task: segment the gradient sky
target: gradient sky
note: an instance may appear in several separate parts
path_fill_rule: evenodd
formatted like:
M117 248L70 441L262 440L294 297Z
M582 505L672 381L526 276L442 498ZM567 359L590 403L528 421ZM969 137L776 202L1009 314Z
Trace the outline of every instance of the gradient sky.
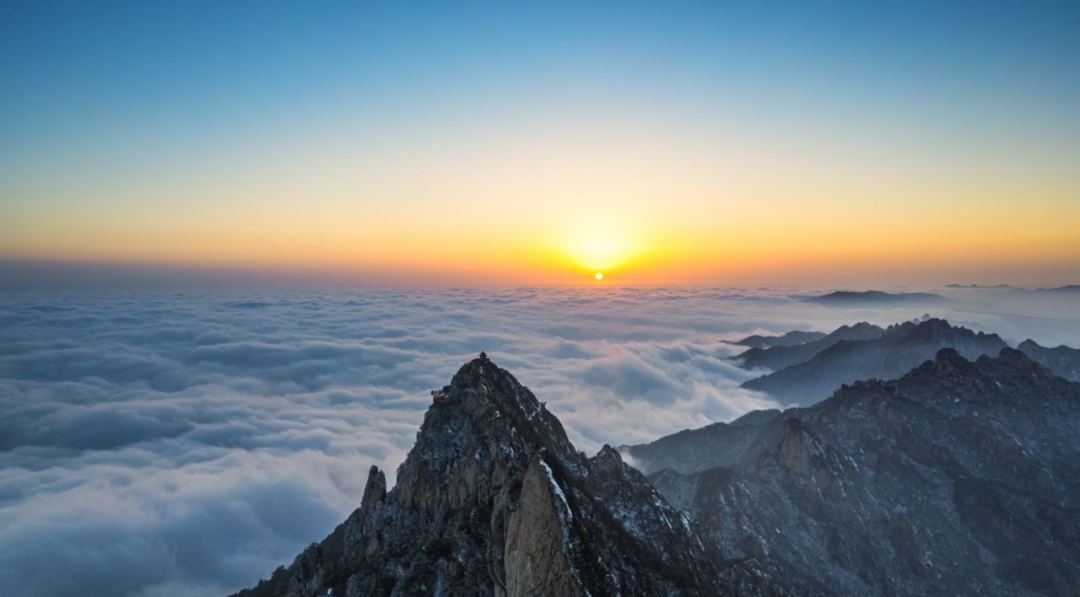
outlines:
M1074 2L720 3L631 2L537 3L184 2L8 2L0 5L0 259L30 264L54 260L317 273L388 283L583 283L602 270L609 282L763 283L1002 282L1037 284L1075 283L1080 267L1080 5Z

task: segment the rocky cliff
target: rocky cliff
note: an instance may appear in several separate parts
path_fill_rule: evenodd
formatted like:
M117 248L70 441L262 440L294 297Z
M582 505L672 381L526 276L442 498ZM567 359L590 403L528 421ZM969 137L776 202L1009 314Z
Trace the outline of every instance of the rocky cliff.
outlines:
M970 362L954 349L946 349L895 382L856 382L815 406L769 415L749 443L721 438L723 430L698 435L697 453L715 445L734 464L686 473L668 469L652 473L649 478L673 504L692 513L707 528L709 538L729 556L752 558L772 577L795 586L797 594L899 596L931 595L1080 596L1080 385L1056 376L1018 351L1005 348L996 359L984 356ZM663 457L678 461L678 452L668 449ZM685 436L673 449L693 443Z
M607 446L591 459L573 448L558 420L513 376L482 357L463 366L448 386L435 393L415 445L399 469L396 486L388 492L384 473L372 467L360 507L325 540L306 549L290 566L277 569L269 579L236 595L243 597L309 597L328 593L350 597L416 595L477 596L525 596L770 595L782 592L753 562L729 561L696 531L694 522L666 502L641 473L623 463L618 453Z

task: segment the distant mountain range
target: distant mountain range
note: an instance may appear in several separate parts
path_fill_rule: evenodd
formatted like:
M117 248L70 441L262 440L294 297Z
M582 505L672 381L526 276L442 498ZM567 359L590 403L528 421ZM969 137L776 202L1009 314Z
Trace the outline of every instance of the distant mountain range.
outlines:
M955 348L966 358L974 359L983 355L993 355L1009 345L996 334L977 333L962 327L954 327L940 319L930 319L919 323L907 322L890 326L875 337L875 326L863 324L867 339L840 340L830 345L812 346L797 355L804 360L792 363L792 359L781 360L788 365L777 371L743 383L742 387L765 392L786 404L809 405L824 399L841 386L858 380L879 379L884 380L895 379L932 357L938 350L948 347ZM765 355L750 355L757 362L767 362ZM787 357L799 347L787 347L783 356Z
M931 293L888 293L880 291L839 291L819 296L804 298L803 301L827 306L840 307L855 307L905 305L938 303L946 301L945 297Z
M1068 285L1060 287L1031 289L1021 288L1012 288L1011 293L1041 296L1051 295L1080 296L1080 285Z
M967 285L955 284L948 284L945 288L961 288L984 289L1009 289L1014 287L1006 284L990 285L983 285L971 284Z
M886 329L864 322L842 327L817 339L794 345L787 344L761 348L751 348L732 358L747 370L766 369L769 373L743 383L742 387L767 393L785 404L810 405L827 397L842 385L859 380L879 379L883 380L896 379L943 348L955 348L966 358L975 359L982 355L993 355L1009 345L999 336L952 326L947 321L924 316L921 320L893 325ZM1045 348L1028 339L1016 348L1066 379L1080 382L1080 350L1067 347ZM761 338L754 335L746 340Z

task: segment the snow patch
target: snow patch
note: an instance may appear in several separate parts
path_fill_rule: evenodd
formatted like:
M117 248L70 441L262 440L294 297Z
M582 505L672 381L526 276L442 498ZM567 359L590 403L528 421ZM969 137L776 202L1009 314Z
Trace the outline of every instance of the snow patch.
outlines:
M572 513L569 507L568 502L563 491L554 478L553 473L549 466L541 458L540 462L546 473L553 489L562 502L565 508L568 520L572 520L573 518Z

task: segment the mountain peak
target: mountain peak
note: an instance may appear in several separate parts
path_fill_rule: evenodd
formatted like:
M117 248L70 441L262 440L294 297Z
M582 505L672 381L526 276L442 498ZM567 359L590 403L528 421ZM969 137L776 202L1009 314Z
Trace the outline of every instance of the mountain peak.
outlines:
M420 433L428 431L427 420L433 416L437 419L446 411L458 411L471 419L480 433L486 435L520 436L525 440L573 461L579 459L560 422L532 392L518 381L509 371L501 368L488 358L484 352L481 356L464 364L453 377L449 385L432 393L433 402ZM440 431L435 427L432 432Z
M324 541L305 550L289 568L281 567L269 580L239 594L245 597L317 597L328 593L355 596L441 594L449 597L535 595L621 595L628 597L671 595L767 594L772 582L760 570L740 565L718 567L719 560L701 540L692 523L671 506L608 445L592 460L574 449L558 420L515 377L483 355L464 364L446 387L435 392L414 446L397 472L397 486L387 492L384 474L372 466L360 507Z

